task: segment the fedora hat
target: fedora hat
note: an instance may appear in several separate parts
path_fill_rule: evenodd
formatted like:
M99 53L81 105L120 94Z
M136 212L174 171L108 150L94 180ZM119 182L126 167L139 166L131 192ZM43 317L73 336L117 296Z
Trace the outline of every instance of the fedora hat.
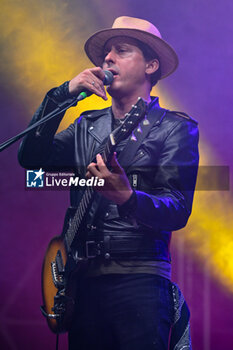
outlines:
M84 48L88 57L95 66L102 66L103 62L103 57L104 47L109 39L119 36L124 36L136 39L150 47L155 52L159 59L161 70L161 79L166 77L172 73L178 67L178 58L176 53L172 47L167 42L163 40L159 31L153 24L145 20L126 16L122 16L115 19L112 28L104 29L93 34L86 42Z

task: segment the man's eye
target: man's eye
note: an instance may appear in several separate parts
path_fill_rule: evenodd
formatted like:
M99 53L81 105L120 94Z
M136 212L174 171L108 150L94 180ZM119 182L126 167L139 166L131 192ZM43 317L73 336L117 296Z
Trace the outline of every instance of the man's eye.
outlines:
M121 52L125 52L128 51L124 48L120 48L119 47L118 52L123 53Z

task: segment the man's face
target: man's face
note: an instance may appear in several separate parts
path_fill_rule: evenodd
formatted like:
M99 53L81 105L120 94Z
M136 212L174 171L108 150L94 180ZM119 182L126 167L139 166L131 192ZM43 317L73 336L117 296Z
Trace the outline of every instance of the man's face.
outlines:
M142 52L137 45L137 41L131 38L125 37L116 37L109 40L105 46L104 51L104 56L103 69L111 71L114 75L114 79L112 84L107 88L108 93L113 97L118 98L132 94L135 92L139 92L144 87L147 80L145 72L147 62L146 62Z

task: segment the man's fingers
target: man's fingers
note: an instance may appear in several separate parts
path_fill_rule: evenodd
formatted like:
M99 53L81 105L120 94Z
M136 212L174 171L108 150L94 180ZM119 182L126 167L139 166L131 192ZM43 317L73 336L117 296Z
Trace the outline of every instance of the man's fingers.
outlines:
M88 90L93 93L102 98L105 100L107 100L106 92L102 81L98 81L94 76L92 81L91 79L88 83Z
M97 163L97 165L100 172L100 173L104 176L102 177L107 176L111 174L106 165L101 155L99 154L98 153L96 157Z
M90 172L92 176L96 176L100 178L103 178L111 174L105 164L100 154L97 154L96 159L97 162L95 163L91 163L88 165L87 170L88 171Z
M120 165L116 157L116 152L114 152L114 153L111 160L111 165L113 169L113 172L116 173L120 174L124 174L124 170L123 169Z
M91 176L91 175L90 171L87 171L85 175L85 177L89 179Z
M99 153L98 155L97 153L96 158L98 166L102 166L106 167L106 166L102 157Z
M99 67L95 67L95 68L90 69L90 73L92 74L91 78L94 80L90 81L92 92L93 92L104 99L107 100L106 92L104 86L103 81L105 77L104 71Z
M87 90L96 95L104 99L105 100L107 100L106 92L104 86L103 82L105 75L103 71L100 67L94 67L96 68L87 69L82 72L71 80L69 83L69 90L70 94L76 96L80 94L83 91Z
M90 163L87 168L87 171L86 176L90 178L92 176L96 177L96 176L100 178L101 176L101 175L98 169L97 168L97 164L95 163Z
M93 67L95 68L91 68L90 70L92 73L103 81L105 77L105 74L102 68L98 67Z
M90 163L87 168L87 173L89 177L92 176L96 176L99 178L106 178L104 179L110 178L111 174L116 173L114 174L125 175L124 169L121 167L117 160L116 156L116 152L114 152L114 153L111 160L112 172L110 172L105 163L101 155L99 154L96 155L96 163Z

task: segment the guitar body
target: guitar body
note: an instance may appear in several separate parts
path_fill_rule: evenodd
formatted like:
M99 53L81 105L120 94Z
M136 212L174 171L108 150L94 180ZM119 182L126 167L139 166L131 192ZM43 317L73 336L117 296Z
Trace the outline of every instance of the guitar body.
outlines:
M78 278L77 274L79 271L78 267L69 273L69 278L67 278L67 273L63 267L67 264L68 257L62 236L56 236L50 241L44 259L42 269L42 290L43 306L41 310L44 315L47 319L48 325L52 332L57 333L66 332L70 327L72 321L75 303L74 304L77 282L78 284Z

